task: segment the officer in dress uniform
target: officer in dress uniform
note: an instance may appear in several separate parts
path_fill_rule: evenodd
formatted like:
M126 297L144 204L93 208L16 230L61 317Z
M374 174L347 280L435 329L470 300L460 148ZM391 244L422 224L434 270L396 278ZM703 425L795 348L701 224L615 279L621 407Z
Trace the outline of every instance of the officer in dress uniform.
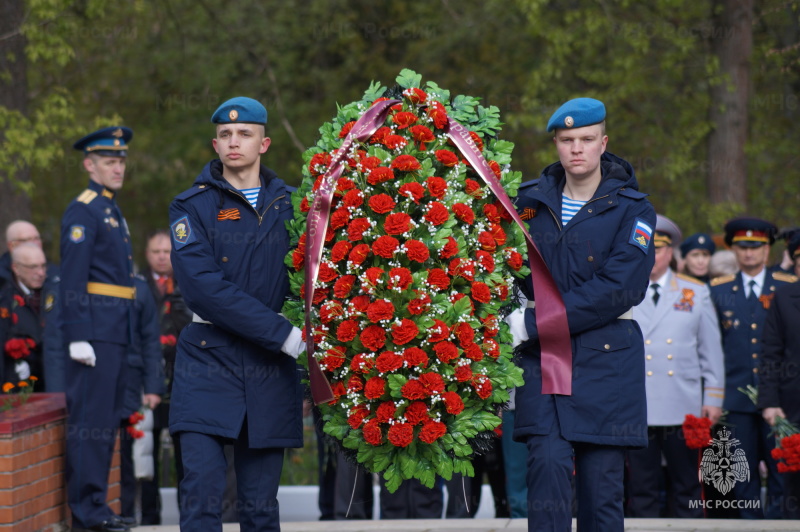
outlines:
M667 517L703 518L703 510L698 506L691 509L690 502L702 500L701 484L698 478L699 451L687 448L681 425L688 414L698 417L709 417L714 424L721 418L724 388L724 365L719 326L708 288L704 283L690 276L674 273L669 267L674 247L680 242L681 234L677 225L665 216L658 215L653 241L655 248L655 263L651 272L648 297L634 308L634 318L639 324L644 335L648 426L648 448L630 451L628 455L628 516L661 518L660 489L662 483L662 453L666 460L667 486Z
M705 233L695 233L683 241L680 245L681 256L684 261L684 273L696 278L704 283L708 283L710 279L709 267L712 256L716 250L716 246L711 236Z
M290 287L284 259L291 243L284 223L292 218L291 190L273 171L259 164L271 141L265 136L266 108L252 98L236 97L222 104L211 117L217 132L212 144L220 157L207 164L190 189L178 195L170 206L173 270L187 305L194 313L193 322L182 331L178 344L170 411L170 433L180 441L185 475L180 486L182 531L221 532L221 502L225 485L224 444L233 443L239 507L239 520L243 531L280 531L277 494L285 447L302 447L302 389L296 359L305 348L300 331L279 314Z
M777 473L775 460L769 454L774 445L774 437L770 435L770 428L762 418L752 401L737 389L758 385L758 374L762 347L761 340L764 322L778 287L797 281L795 277L781 272L768 272L766 266L771 245L774 241L777 228L772 224L761 219L745 217L729 221L725 227L725 241L735 253L740 273L714 278L710 284L712 298L720 320L725 360L725 396L723 409L727 411L724 421L732 433L731 437L739 440L741 449L745 454L749 468L749 479L737 481L733 488L735 498L746 503L740 503L740 516L746 518L779 518L782 492L782 480ZM759 502L761 481L758 465L762 459L767 464L768 472L766 508L761 508Z
M774 426L779 416L800 427L800 354L800 282L778 288L767 315L763 336L763 355L759 369L758 408L762 410L762 415L769 425ZM800 519L800 472L789 471L782 474L784 482L784 494L783 515L784 519ZM800 232L796 232L790 239L787 246L795 271L800 271Z
M623 486L625 447L647 445L643 338L630 310L644 298L654 257L651 241L656 218L654 208L639 189L631 164L606 152L605 107L598 99L580 98L567 102L553 114L547 127L553 134L560 161L545 168L539 179L521 185L516 207L535 240L561 294L565 306L572 346L571 395L542 394L542 361L536 317L541 301L534 301L529 279L522 287L529 301L527 308L512 312L508 320L525 374L525 385L517 389L514 438L527 444L528 521L530 530L570 530L573 494L571 483L574 470L579 531L619 532L623 530Z
M130 310L134 297L132 251L128 227L116 201L116 195L123 185L128 145L133 131L124 127L109 127L94 132L76 142L73 147L84 152L83 165L89 175L89 186L71 202L64 213L61 228L61 279L62 329L70 356L65 369L68 414L66 456L67 501L71 510L73 530L117 532L130 529L107 505L107 481L126 389L126 357L130 334Z

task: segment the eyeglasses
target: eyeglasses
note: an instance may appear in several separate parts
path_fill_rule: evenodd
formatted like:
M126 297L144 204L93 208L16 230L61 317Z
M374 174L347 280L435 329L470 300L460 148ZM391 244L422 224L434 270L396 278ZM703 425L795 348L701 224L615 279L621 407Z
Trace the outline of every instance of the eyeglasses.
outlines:
M29 270L46 270L47 266L46 264L31 264L13 263Z

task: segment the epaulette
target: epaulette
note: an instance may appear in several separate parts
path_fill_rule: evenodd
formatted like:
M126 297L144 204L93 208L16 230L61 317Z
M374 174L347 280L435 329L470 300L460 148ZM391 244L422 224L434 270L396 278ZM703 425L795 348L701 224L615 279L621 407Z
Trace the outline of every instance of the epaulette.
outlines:
M204 184L198 184L200 185L195 185L174 197L175 200L184 200L202 192L204 192L213 188Z
M632 199L638 200L646 198L648 194L639 191L634 188L624 187L619 189L618 194Z
M698 279L692 276L682 273L677 273L676 276L681 279L691 283L700 285L704 285L705 283Z
M776 280L784 282L793 283L798 281L798 277L796 275L790 274L783 272L772 272L772 278Z
M76 201L86 204L90 203L98 196L97 192L87 188L81 194L76 197Z
M726 275L713 278L710 282L710 286L716 286L734 281L736 278L736 274L729 274L731 275Z

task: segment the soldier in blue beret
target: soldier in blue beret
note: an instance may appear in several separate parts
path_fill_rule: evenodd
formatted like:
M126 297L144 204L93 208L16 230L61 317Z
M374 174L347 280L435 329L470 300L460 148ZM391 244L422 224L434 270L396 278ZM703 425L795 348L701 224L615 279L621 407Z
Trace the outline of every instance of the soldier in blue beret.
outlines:
M290 289L284 260L291 242L284 222L293 219L291 188L260 162L271 143L265 132L268 112L258 101L238 96L222 104L211 117L217 132L212 144L219 157L206 165L190 189L176 196L170 207L173 272L194 319L182 332L177 347L169 422L171 434L180 441L184 473L180 488L181 531L221 532L221 503L225 486L226 462L223 449L226 443L233 443L237 481L239 519L243 530L280 531L277 494L285 447L302 447L302 390L296 359L305 348L300 330L279 314Z
M680 245L681 256L684 260L684 273L700 280L707 284L710 280L709 267L711 257L716 250L716 246L711 236L704 233L695 233L684 240Z
M84 153L83 165L89 176L88 187L71 202L64 213L61 226L61 298L63 322L62 327L70 358L66 364L66 392L68 411L66 462L67 500L71 510L73 530L117 532L128 530L128 526L106 504L107 482L116 432L123 414L127 367L126 355L130 337L130 313L135 297L132 249L128 227L116 200L124 181L128 146L134 134L129 128L115 126L98 130L77 141L73 146ZM148 405L155 408L160 398L154 394Z
M776 461L769 452L776 445L769 426L762 418L753 402L738 389L758 385L760 360L762 353L762 333L768 310L778 289L797 280L795 276L780 272L768 272L767 263L771 247L778 230L772 223L758 218L743 217L729 221L725 226L725 241L735 253L740 273L714 278L709 285L721 326L726 369L724 410L728 411L724 419L731 433L730 438L738 440L738 448L746 458L745 474L737 476L733 491L735 499L748 503L739 507L742 518L779 518L781 514L782 478L778 473ZM761 508L761 481L758 465L762 460L767 464L768 472L766 506Z
M517 388L514 439L527 444L528 530L571 530L573 499L572 481L574 472L579 531L623 531L623 479L626 448L647 446L644 352L642 333L630 310L644 298L654 260L653 239L656 215L645 194L639 191L633 168L627 161L606 152L605 105L591 97L568 101L555 112L548 123L560 160L544 169L540 177L521 185L516 209L529 228L562 296L568 321L572 351L571 395L542 394L543 364L536 315L540 301L535 301L528 279L520 286L530 303L507 318L526 378L524 387Z

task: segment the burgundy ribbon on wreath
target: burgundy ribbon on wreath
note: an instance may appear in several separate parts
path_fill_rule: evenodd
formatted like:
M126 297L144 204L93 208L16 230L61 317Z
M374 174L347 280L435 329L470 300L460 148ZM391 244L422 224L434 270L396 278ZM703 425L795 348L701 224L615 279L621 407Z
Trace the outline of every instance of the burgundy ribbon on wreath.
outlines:
M305 325L310 387L314 402L318 404L335 399L331 388L314 355L314 341L310 318L312 306L314 287L318 276L330 214L333 195L339 178L342 174L348 152L355 141L363 142L369 139L385 121L391 106L401 102L397 100L385 100L373 105L360 117L346 137L343 143L333 156L328 169L322 177L320 186L311 205L307 220L307 245L304 259L306 265L305 286Z
M449 124L448 135L513 219L522 230L526 240L534 294L537 303L535 316L541 349L542 394L572 395L572 351L566 311L561 295L549 270L534 241L526 229L513 204L469 134L469 130L448 116Z

